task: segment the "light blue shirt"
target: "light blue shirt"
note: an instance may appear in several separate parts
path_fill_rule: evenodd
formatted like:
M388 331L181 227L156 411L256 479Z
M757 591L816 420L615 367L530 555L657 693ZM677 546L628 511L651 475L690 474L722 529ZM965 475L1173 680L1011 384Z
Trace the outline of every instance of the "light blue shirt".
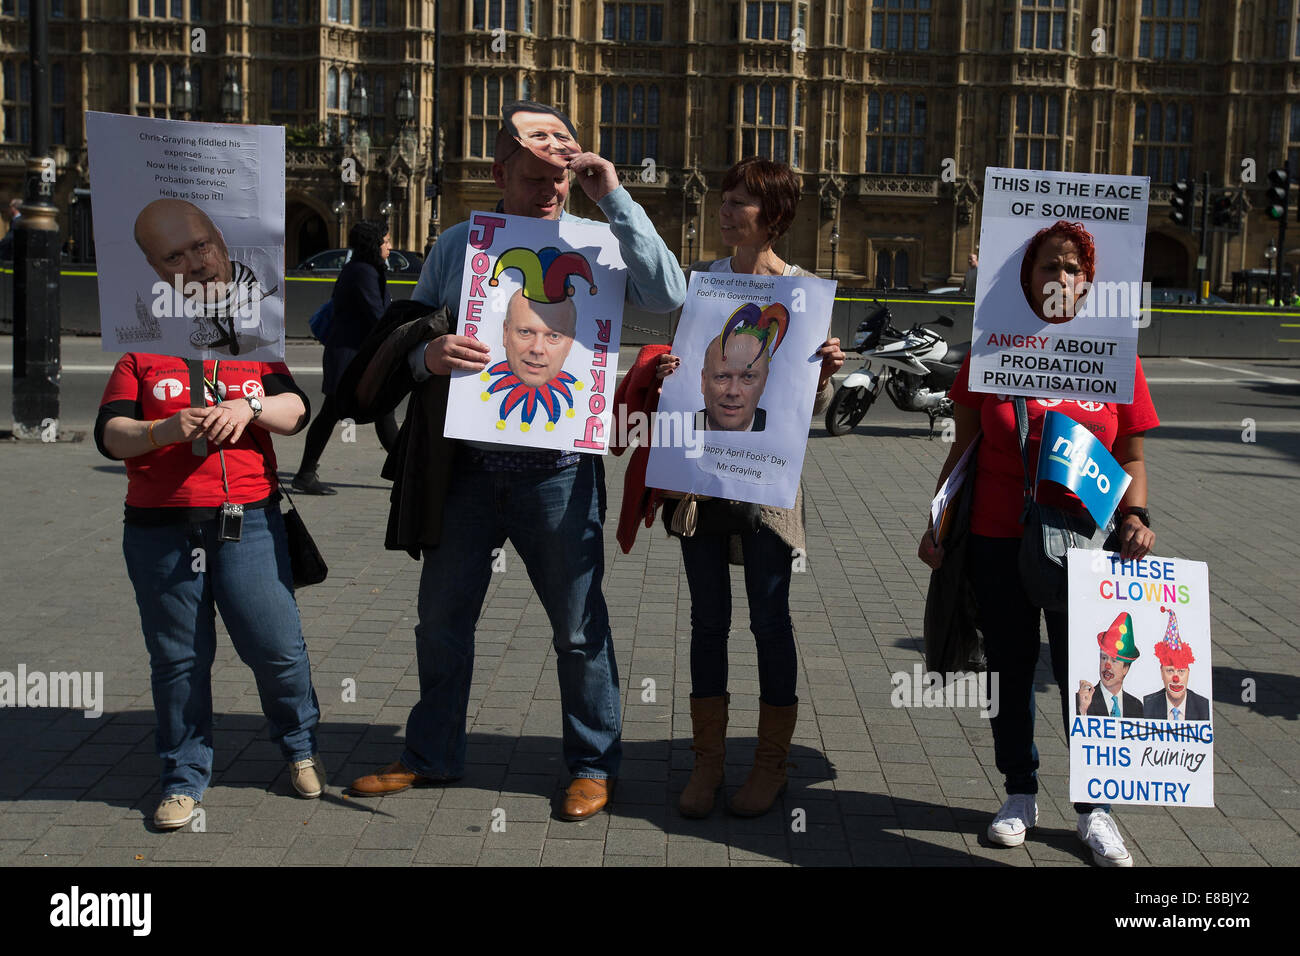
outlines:
M618 243L627 270L626 301L652 313L669 313L683 305L686 293L686 285L682 269L657 232L646 212L620 185L597 203ZM446 306L458 317L469 222L464 221L446 230L434 245L425 261L412 298L434 307ZM410 369L417 383L432 377L423 360L427 343L414 348L409 356ZM588 224L598 223L563 212L560 220Z

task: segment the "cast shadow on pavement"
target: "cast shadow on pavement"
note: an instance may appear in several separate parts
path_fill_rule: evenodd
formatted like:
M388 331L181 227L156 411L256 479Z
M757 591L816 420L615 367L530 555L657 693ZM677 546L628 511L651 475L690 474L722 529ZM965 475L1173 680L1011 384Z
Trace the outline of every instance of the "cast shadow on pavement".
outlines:
M268 738L266 720L259 714L216 714L214 773L204 804L211 832L251 832L289 820L321 826L321 832L352 832L345 821L358 812L381 824L419 820L417 842L427 833L491 836L495 805L531 803L534 821L541 796L550 804L548 839L567 840L567 826L579 837L636 842L638 834L659 840L653 832L681 837L687 845L725 845L730 860L818 865L1004 865L991 854L973 855L969 843L988 846L983 834L991 809L959 797L949 805L881 793L830 789L837 772L821 752L797 744L791 749L790 788L766 816L749 819L734 818L720 805L704 820L686 820L676 812L676 801L688 777L692 758L688 740L625 741L623 771L609 809L582 823L560 822L554 813L569 779L557 737L470 733L465 777L455 783L372 799L344 795L350 781L398 758L404 727L326 720L318 728L318 746L330 780L320 801L302 801L293 794L279 749ZM148 823L158 799L158 761L153 750L153 713L146 711L109 712L91 721L77 711L46 709L5 712L0 722L0 818L15 813L5 805L40 801L42 810L82 816L104 806L138 811L142 846L169 835L152 833ZM727 794L743 783L755 743L753 736L728 738ZM1074 849L1078 842L1040 827L1036 839ZM427 811L429 799L439 800L437 811ZM267 801L259 792L283 799Z

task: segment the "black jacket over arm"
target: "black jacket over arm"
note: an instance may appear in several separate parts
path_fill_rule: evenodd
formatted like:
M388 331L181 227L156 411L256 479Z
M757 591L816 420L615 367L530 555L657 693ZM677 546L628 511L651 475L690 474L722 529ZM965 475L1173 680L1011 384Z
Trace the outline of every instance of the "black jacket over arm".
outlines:
M363 425L395 409L407 394L411 396L396 445L388 457L380 474L393 483L385 546L388 550L404 550L418 560L422 548L436 547L441 536L442 506L446 496L456 444L443 436L450 377L437 374L417 385L408 366L408 354L419 344L451 332L456 320L447 308L436 308L414 300L402 300L390 306L378 327L361 343L359 350L342 375L335 396L340 415Z

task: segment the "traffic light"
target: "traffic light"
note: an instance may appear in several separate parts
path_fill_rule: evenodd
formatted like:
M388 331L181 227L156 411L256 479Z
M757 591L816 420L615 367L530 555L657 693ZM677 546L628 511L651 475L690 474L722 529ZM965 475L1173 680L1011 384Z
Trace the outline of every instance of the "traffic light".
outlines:
M1170 218L1179 226L1191 227L1195 186L1192 180L1185 178L1180 178L1172 186Z
M1235 197L1229 193L1217 196L1213 200L1211 210L1211 222L1212 228L1230 231L1237 231L1239 227L1235 205Z
M1268 175L1269 187L1267 191L1265 204L1268 216L1275 221L1280 221L1285 219L1288 203L1288 195L1290 182L1289 173L1286 168L1277 168L1270 171Z

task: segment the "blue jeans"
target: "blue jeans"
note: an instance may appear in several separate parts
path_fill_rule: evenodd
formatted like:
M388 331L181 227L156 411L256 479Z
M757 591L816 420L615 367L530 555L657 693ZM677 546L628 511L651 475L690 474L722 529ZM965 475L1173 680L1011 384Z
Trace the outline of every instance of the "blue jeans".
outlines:
M771 706L789 706L796 703L797 657L789 606L792 565L792 549L773 531L764 526L757 531L740 534L743 551L745 583L750 613L750 626L756 642L761 700ZM715 697L727 693L727 644L731 621L731 588L728 560L728 535L699 534L680 539L691 598L691 658L692 697Z
M409 714L402 763L413 772L442 780L463 775L467 744L466 719L473 664L475 627L491 577L494 551L508 540L513 544L548 615L552 627L563 715L563 757L572 776L602 778L617 776L621 757L621 728L618 678L606 605L602 593L605 496L603 463L598 456L584 455L576 465L554 470L515 472L476 470L462 460L453 471L445 503L441 541L437 548L425 549L418 604L419 622L415 630L421 698Z
M1007 794L1037 794L1039 756L1034 740L1035 709L1034 678L1040 651L1039 608L1032 604L1021 586L1018 568L1020 538L992 538L971 534L968 559L969 574L976 593L989 671L998 673L1000 703L997 715L990 719L997 768L1004 774ZM1052 670L1060 695L1062 725L1068 730L1071 693L1067 693L1068 639L1068 612L1042 611L1046 621ZM1110 805L1076 803L1076 812L1087 813L1096 807L1109 810Z
M215 610L219 610L238 656L252 669L271 735L288 761L306 760L316 752L315 728L320 717L296 603L282 516L274 503L270 508L245 511L240 542L218 541L216 519L192 526L183 524L154 527L125 524L122 550L135 593L151 664L151 681L157 722L156 749L162 761L161 794L182 794L200 800L211 779L213 752L211 669L216 647ZM200 559L194 549L202 549L203 570L193 570Z

